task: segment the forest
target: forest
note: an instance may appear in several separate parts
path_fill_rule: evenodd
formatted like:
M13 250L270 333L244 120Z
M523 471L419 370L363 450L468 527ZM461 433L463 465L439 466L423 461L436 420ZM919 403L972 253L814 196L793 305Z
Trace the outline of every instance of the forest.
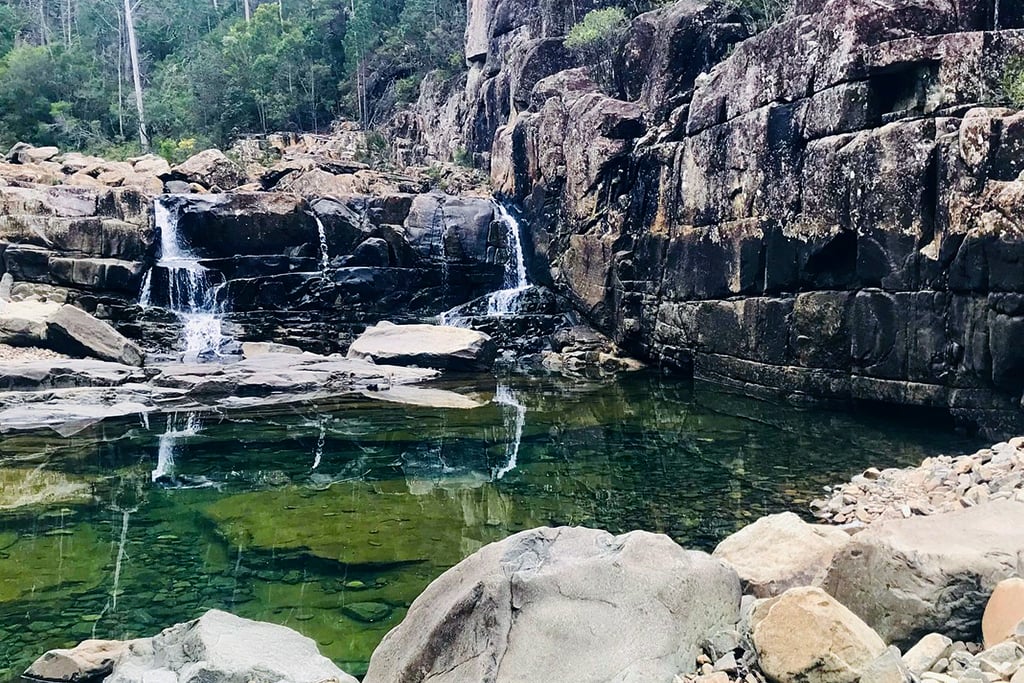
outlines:
M465 6L464 0L282 0L260 3L255 0L3 0L0 13L0 147L23 141L121 158L140 151L139 110L143 111L149 146L170 159L181 158L210 145L223 145L238 135L274 131L324 131L339 115L370 125L397 102L414 99L421 75L435 68L461 69ZM137 64L144 107L136 106L131 44L133 36L137 45ZM359 94L374 91L373 101Z

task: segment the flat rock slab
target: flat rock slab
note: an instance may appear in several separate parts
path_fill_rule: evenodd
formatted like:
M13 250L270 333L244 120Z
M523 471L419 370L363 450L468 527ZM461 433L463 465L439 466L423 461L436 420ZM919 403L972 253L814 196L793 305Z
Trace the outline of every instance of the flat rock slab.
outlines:
M877 522L858 534L836 554L823 583L825 590L864 619L887 642L908 648L930 632L940 633L954 640L975 641L981 634L982 615L990 595L1000 581L1018 574L1024 557L1024 502L996 501L958 512L906 519Z
M468 371L489 369L495 360L497 348L489 336L483 333L464 328L421 324L411 325L398 325L382 322L366 331L351 344L348 353L348 358L370 360L375 363Z
M409 403L456 408L477 407L478 401L442 390L416 389L404 386L431 379L440 374L436 370L379 365L363 360L284 352L270 352L232 364L166 364L142 368L102 361L65 359L0 364L0 432L46 428L68 435L105 419L174 408L206 409L213 408L257 408L263 404L323 399L362 392L387 394L388 399Z

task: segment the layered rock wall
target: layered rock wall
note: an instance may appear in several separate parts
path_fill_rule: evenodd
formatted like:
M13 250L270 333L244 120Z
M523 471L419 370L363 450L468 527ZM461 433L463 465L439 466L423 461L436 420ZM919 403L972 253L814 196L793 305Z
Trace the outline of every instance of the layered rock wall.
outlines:
M984 0L903 0L885 5L858 0L805 1L781 24L748 38L742 20L716 2L682 2L635 19L622 40L613 86L595 84L587 68L563 69L555 58L497 104L467 89L476 146L486 149L492 112L508 116L490 140L490 169L495 186L525 204L532 224L535 277L551 282L594 322L630 349L663 363L759 393L943 407L998 432L1019 427L1024 376L1024 266L1024 180L1024 115L1000 105L1004 70L1024 49L1024 13L1004 2L999 9ZM520 45L504 52L487 49L488 70L513 73L531 50ZM489 16L516 16L517 0L489 0ZM471 21L466 48L483 43ZM448 139L453 131L443 126L426 137ZM488 46L510 32L490 29ZM545 33L551 51L560 40Z

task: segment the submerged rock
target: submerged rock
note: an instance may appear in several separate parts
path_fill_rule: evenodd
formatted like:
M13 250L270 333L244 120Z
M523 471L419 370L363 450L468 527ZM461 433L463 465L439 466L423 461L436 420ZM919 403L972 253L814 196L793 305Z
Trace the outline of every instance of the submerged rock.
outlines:
M853 610L890 643L910 646L927 633L936 632L958 640L975 640L980 634L983 611L992 591L1000 581L1019 573L1019 554L1024 546L1024 503L998 501L955 513L875 523L855 536L836 555L823 583L824 589Z
M524 532L483 548L433 582L412 605L404 621L385 638L372 657L364 683L392 683L396 681L446 680L497 683L528 681L576 681L580 683L614 680L670 683L678 672L692 671L701 641L737 622L741 590L735 573L704 553L684 550L665 536L638 531L619 536L584 528L542 528Z
M349 347L348 357L401 366L415 366L457 370L486 370L493 364L497 350L489 336L483 333L463 328L421 324L411 325L396 325L386 322L382 322L366 331Z

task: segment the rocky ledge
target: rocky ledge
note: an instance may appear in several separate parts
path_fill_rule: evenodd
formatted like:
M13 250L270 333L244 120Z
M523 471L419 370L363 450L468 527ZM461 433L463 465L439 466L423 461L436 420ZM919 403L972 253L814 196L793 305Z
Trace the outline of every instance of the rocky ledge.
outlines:
M427 681L508 683L541 680L623 683L974 683L1021 680L1024 675L1024 585L1019 558L1024 550L1024 502L997 499L954 512L864 522L860 527L815 526L790 513L765 517L724 540L712 554L684 549L665 536L637 531L618 536L586 528L542 528L525 531L482 548L439 577L412 603L404 620L386 636L372 656L364 682ZM273 663L274 680L305 682L312 666L319 680L352 680L324 663L297 634L212 611L196 621L176 626L153 638L124 643L88 641L74 649L48 652L26 672L31 678L59 683L90 681L195 681L199 671L215 671L219 681L251 680L254 670ZM1024 440L989 449L1007 458Z
M439 377L441 369L487 369L494 360L494 345L486 334L465 329L424 325L400 326L389 324L370 329L347 358L339 355L323 356L280 344L244 343L239 357L211 363L156 362L141 366L101 360L60 357L5 362L0 367L0 432L47 427L68 435L103 419L171 410L266 408L283 403L325 401L354 394L400 403L467 409L481 405L476 399L440 389L408 386Z

